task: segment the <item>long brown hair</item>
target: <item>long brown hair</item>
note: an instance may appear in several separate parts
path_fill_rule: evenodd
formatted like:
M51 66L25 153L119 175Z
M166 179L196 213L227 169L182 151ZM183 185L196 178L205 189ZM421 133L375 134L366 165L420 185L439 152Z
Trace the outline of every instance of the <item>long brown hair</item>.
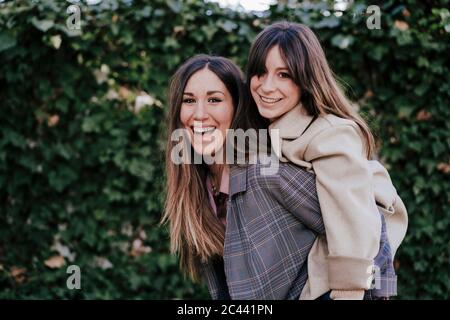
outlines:
M345 96L338 84L328 64L322 48L317 38L311 29L304 25L290 22L278 22L267 27L258 34L251 47L248 60L247 71L247 86L250 91L250 79L255 75L259 76L263 74L265 69L265 63L269 50L278 44L282 56L286 63L293 80L301 89L301 96L300 101L310 116L318 115L333 114L339 117L352 120L358 125L362 133L367 157L370 158L374 148L374 138L366 122L359 116ZM253 99L248 107L252 109L257 108Z
M168 97L169 110L168 115L168 130L166 158L167 188L167 195L165 205L165 210L161 223L169 222L170 230L171 252L179 254L181 269L195 281L200 280L201 270L201 264L215 257L223 255L225 228L213 212L210 205L205 181L208 170L207 164L193 164L188 163L176 164L171 160L171 154L176 142L171 140L171 133L175 130L183 127L180 118L180 113L184 91L187 83L191 76L198 71L207 68L218 76L232 96L234 111L243 109L243 104L247 102L245 86L241 70L231 61L222 57L201 54L193 57L186 61L176 72L171 79L169 88ZM193 148L189 145L189 153Z

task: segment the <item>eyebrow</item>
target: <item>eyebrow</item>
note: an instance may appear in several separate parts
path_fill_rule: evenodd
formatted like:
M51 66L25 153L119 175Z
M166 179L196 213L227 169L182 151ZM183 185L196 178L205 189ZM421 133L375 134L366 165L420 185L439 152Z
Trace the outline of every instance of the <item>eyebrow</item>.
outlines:
M285 70L289 71L289 69L286 65L286 67L283 67L279 66L281 67L276 67L275 70L277 71L281 70Z
M212 95L216 93L220 93L224 95L226 95L223 92L219 91L209 91L208 90L207 95ZM194 94L189 92L185 92L182 94L190 96L194 96Z

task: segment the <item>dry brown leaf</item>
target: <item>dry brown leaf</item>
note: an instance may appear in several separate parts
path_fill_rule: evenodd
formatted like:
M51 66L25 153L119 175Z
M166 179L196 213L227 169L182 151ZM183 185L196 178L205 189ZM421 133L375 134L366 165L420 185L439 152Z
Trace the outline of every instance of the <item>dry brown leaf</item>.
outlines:
M417 120L422 121L426 121L432 118L431 114L427 111L422 109L422 110L419 111L416 117Z
M408 23L404 22L406 21L395 20L394 27L401 31L405 31L410 28L409 27Z
M53 269L62 267L65 263L65 260L63 256L59 256L59 255L57 256L53 256L48 259L44 262L46 266Z
M177 35L184 35L185 33L185 27L183 26L175 26L173 30L174 34Z
M144 246L142 240L140 239L135 239L132 244L132 248L130 254L135 257L141 256L143 255L151 252L151 248L147 246Z
M59 116L57 115L52 115L54 116L50 116L47 121L48 126L51 127L55 126L59 121Z
M364 98L370 98L374 96L374 95L373 91L369 89L369 90L366 91L364 95Z
M450 164L448 163L440 163L437 165L437 169L442 172L446 174L450 173Z
M406 8L404 9L403 9L402 13L404 17L410 17L410 13Z
M27 270L24 268L13 266L10 270L10 276L14 279L16 283L23 283L25 280L26 276L25 274Z
M119 89L119 94L122 99L126 100L130 97L131 93L131 91L127 88L123 86L122 85Z

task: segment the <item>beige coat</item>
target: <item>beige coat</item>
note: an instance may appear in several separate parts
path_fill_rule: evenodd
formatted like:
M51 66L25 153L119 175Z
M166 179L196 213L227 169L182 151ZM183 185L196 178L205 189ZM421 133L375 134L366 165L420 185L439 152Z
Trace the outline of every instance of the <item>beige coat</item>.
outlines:
M308 257L308 280L299 299L314 299L331 290L360 290L369 288L374 256L378 255L381 226L378 208L385 214L388 237L394 255L405 235L408 221L406 209L398 195L385 168L375 161L366 161L360 129L355 122L332 115L319 116L302 136L301 134L313 118L307 115L300 104L272 123L269 128L274 150L281 150L280 160L293 162L316 173L316 186L327 236L319 236L313 246Z

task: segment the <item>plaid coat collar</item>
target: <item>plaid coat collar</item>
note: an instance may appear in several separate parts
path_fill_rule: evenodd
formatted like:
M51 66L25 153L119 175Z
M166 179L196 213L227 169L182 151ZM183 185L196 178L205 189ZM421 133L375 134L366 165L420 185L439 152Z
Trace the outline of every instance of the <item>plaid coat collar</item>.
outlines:
M241 192L245 192L247 189L247 172L245 167L240 167L234 166L230 168L230 183L229 194L230 198L237 194Z

